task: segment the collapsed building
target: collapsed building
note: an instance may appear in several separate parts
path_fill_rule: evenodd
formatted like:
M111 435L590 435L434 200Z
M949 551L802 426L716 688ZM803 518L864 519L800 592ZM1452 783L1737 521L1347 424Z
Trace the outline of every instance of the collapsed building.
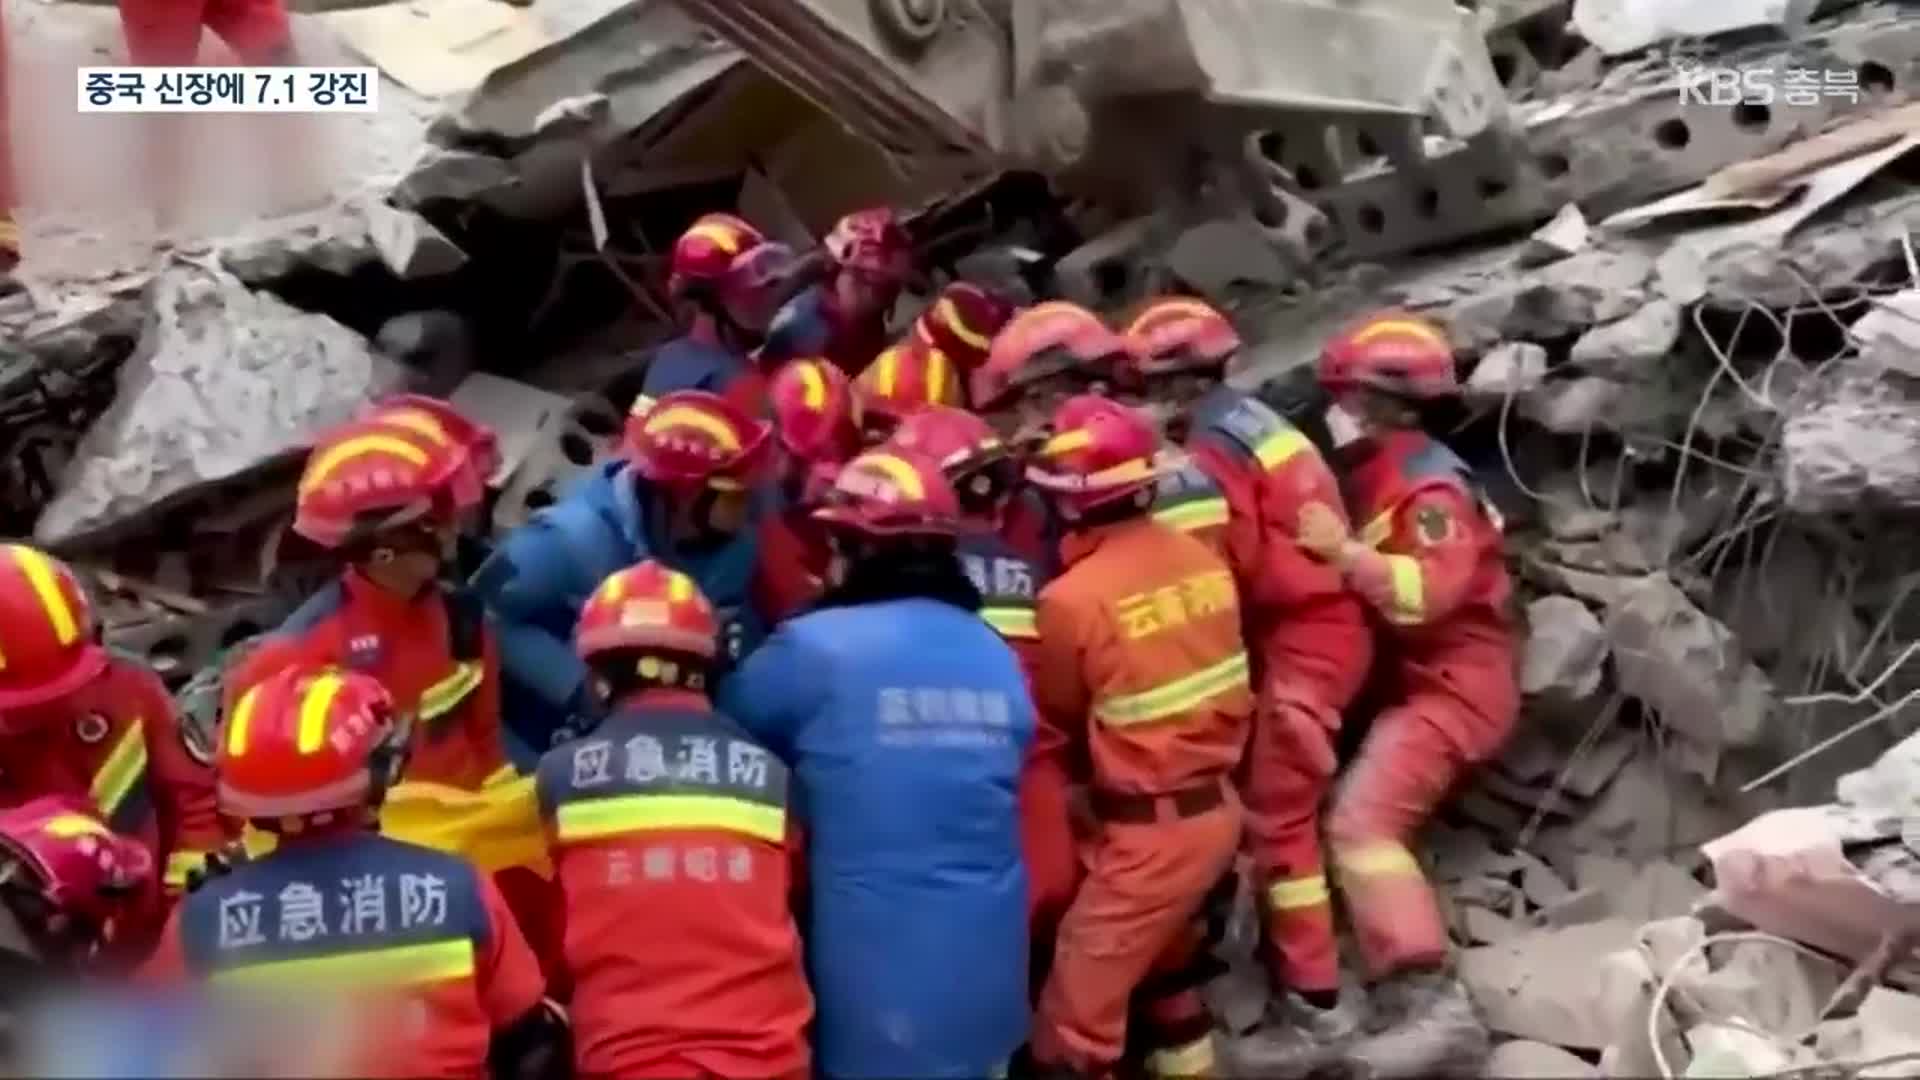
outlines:
M932 286L957 275L1112 310L1163 289L1195 290L1232 309L1251 347L1239 379L1279 397L1330 330L1364 309L1394 303L1441 320L1458 346L1469 392L1449 431L1499 507L1527 607L1526 719L1509 750L1452 801L1422 851L1445 888L1465 981L1498 1037L1494 1075L1745 1075L1807 1069L1908 1076L1920 1043L1915 749L1920 556L1896 539L1920 517L1920 153L1920 22L1900 3L1679 4L1510 0L1471 11L1415 0L1251 5L1175 0L1021 5L808 0L779 8L714 0L610 0L523 10L460 0L414 1L316 17L419 118L395 175L158 259L35 280L0 312L0 533L34 536L91 573L115 644L145 654L176 686L291 609L312 583L313 558L285 528L303 440L401 385L445 394L504 437L492 524L515 525L606 451L650 345L667 333L660 255L697 212L731 208L803 248L841 211L877 201L909 206ZM1214 987L1226 1024L1258 1019L1257 977L1243 964ZM501 52L465 55L480 20ZM29 244L60 223L28 206Z

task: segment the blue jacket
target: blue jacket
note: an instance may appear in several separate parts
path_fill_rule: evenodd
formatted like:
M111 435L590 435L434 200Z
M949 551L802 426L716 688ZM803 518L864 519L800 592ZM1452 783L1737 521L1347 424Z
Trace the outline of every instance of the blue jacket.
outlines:
M1028 1025L1026 895L1016 797L1019 768L1034 729L1034 712L1017 659L987 624L971 613L935 600L914 598L857 606L820 608L782 624L721 689L721 707L794 769L797 809L807 822L810 901L806 918L807 958L817 1002L816 1054L821 1072L831 1076L976 1078L991 1075L1025 1039Z
M753 521L728 543L710 552L677 552L663 538L664 513L650 488L618 460L591 470L560 500L502 539L472 581L494 616L501 658L504 721L535 755L579 733L586 671L571 646L573 629L584 602L609 574L654 557L691 576L714 606L723 628L725 652L734 657L746 654L761 638L763 622L748 605L749 586L756 555L758 527ZM756 502L755 517L766 509Z
M641 391L642 396L656 398L674 391L695 390L723 393L732 382L752 367L746 357L723 347L698 341L688 336L681 336L659 346L648 363Z

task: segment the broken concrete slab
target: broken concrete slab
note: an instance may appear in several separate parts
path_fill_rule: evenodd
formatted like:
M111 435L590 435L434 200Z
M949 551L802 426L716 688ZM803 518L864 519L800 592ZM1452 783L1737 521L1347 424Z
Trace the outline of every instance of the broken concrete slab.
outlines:
M1625 318L1647 300L1655 261L1636 251L1588 250L1534 271L1522 272L1520 281L1476 287L1463 298L1434 313L1447 327L1457 349L1476 354L1504 340L1522 339L1544 341L1579 334L1595 324Z
M1581 36L1610 57L1634 52L1670 39L1708 37L1726 32L1764 26L1788 32L1804 26L1818 5L1819 0L1723 0L1707 6L1680 0L1575 0L1571 23Z
M1601 1076L1598 1069L1576 1055L1560 1047L1532 1040L1515 1040L1496 1047L1486 1062L1482 1076L1491 1080L1538 1080L1543 1077L1566 1078L1570 1080Z
M1526 248L1520 253L1519 261L1522 266L1543 265L1585 250L1591 244L1591 230L1585 217L1577 205L1571 203L1564 207L1547 223L1531 234Z
M398 206L415 208L440 200L463 202L473 200L488 192L508 188L518 182L511 160L467 150L429 146L396 184L391 197Z
M34 537L53 545L108 528L200 485L228 479L303 449L318 432L348 419L369 402L402 386L405 369L373 352L363 338L325 316L300 311L269 295L252 293L232 274L181 264L156 278L149 294L151 314L134 354L120 370L118 398L86 435L58 493L39 518Z
M305 267L345 277L377 261L403 280L416 280L452 272L465 264L466 254L436 227L415 213L366 199L351 199L310 214L274 221L255 231L224 242L217 251L221 266L247 284L270 283Z
M1622 691L1639 699L1674 731L1711 748L1754 746L1760 739L1773 702L1773 688L1766 675L1749 660L1727 628L1700 610L1666 575L1650 575L1629 591L1623 602L1609 609L1606 630L1611 643L1615 675Z
M1547 595L1528 604L1526 623L1528 635L1522 657L1520 683L1523 694L1534 696L1553 696L1570 702L1586 698L1599 689L1608 652L1607 636L1597 616L1585 605L1570 597Z
M1569 355L1569 361L1588 373L1622 379L1634 378L1670 353L1680 339L1682 312L1680 306L1668 300L1657 298L1623 319L1597 326L1583 334L1574 344Z
M1909 508L1920 506L1920 381L1854 359L1832 362L1814 376L1808 389L1794 404L1783 426L1777 467L1787 508L1801 514L1872 508Z
M405 282L451 273L466 264L468 255L435 226L417 213L381 204L371 204L364 208L366 227L373 246L388 269Z
M1485 404L1500 404L1512 398L1530 393L1540 387L1547 377L1548 355L1545 348L1532 342L1503 342L1487 352L1474 367L1466 383L1466 396L1471 400Z
M1574 1048L1600 1050L1610 1042L1612 1033L1602 1025L1593 967L1606 955L1633 945L1637 926L1624 920L1608 920L1561 929L1529 931L1503 944L1466 949L1459 954L1458 973L1488 1027L1495 1032Z
M1298 276L1251 217L1202 223L1179 234L1164 256L1165 266L1177 277L1208 298L1225 298L1236 285L1280 287L1294 280Z

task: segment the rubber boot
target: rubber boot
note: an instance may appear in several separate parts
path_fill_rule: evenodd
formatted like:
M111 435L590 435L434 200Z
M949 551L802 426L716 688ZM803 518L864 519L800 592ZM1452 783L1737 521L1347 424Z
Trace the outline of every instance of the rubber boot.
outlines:
M1268 1078L1304 1077L1319 1073L1340 1062L1362 1033L1364 1010L1362 994L1343 992L1333 1008L1323 1009L1311 1004L1294 992L1286 992L1271 1000L1260 1028L1249 1035L1227 1041L1222 1056L1224 1070L1228 1075Z
M1424 971L1394 975L1375 988L1376 1023L1369 1025L1376 1032L1352 1045L1349 1054L1353 1074L1375 1080L1443 1076L1475 1076L1490 1051L1489 1033L1479 1019L1464 986L1448 972Z

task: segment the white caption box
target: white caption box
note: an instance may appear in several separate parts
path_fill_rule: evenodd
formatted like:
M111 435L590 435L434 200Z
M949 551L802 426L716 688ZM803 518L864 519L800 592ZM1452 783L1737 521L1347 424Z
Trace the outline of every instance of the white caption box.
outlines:
M83 67L78 70L76 88L78 112L137 113L188 112L281 113L377 113L380 77L374 67L192 67Z

